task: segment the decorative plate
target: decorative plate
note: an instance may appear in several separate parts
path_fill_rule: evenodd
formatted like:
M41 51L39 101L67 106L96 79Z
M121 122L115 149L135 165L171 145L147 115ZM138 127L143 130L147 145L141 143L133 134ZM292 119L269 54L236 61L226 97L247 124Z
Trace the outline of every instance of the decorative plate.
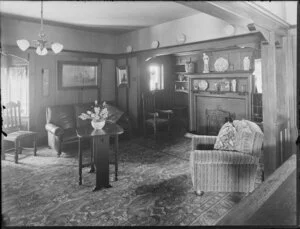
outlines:
M198 90L199 88L199 84L198 80L193 80L193 86L194 90Z
M215 71L219 72L223 72L227 70L229 65L228 62L228 60L222 57L221 57L217 59L214 65Z
M205 80L200 80L198 85L200 90L201 90L205 91L208 87L208 82Z
M133 49L132 46L128 45L126 48L126 52L128 53L132 52Z
M151 47L154 48L158 48L159 44L159 42L155 40L155 41L152 42Z
M186 41L186 37L185 34L181 33L182 34L178 34L176 40L178 44L182 44Z
M230 91L230 81L228 80L222 80L220 83L220 91L226 91L226 92Z

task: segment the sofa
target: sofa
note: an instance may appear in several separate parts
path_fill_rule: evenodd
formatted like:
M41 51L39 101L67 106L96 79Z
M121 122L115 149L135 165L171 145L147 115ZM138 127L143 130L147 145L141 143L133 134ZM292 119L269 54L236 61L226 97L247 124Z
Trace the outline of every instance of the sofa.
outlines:
M76 142L78 141L76 130L78 128L91 127L91 120L82 120L78 117L81 113L85 112L90 109L93 104L91 103L86 103L84 104L76 104L60 105L50 106L46 108L46 123L45 128L47 132L48 138L48 146L56 151L58 156L60 156L62 151L62 147L66 144ZM111 121L115 122L119 125L124 129L124 135L130 138L132 129L130 119L128 115L113 105L107 104L108 111L111 118Z
M232 122L228 122L223 125L218 134L218 136L211 136L191 134L192 140L192 150L190 156L190 169L193 186L196 193L200 195L207 191L210 192L252 192L254 189L255 181L260 159L264 136L259 126L253 122L246 120L235 120Z

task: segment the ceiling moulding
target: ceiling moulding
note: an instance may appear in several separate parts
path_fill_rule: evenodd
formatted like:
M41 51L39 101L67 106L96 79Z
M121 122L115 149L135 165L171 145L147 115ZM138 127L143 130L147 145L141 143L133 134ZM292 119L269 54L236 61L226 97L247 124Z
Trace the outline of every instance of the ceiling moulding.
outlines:
M73 56L74 55L82 56L82 55L93 58L103 58L114 59L117 54L98 52L87 51L73 50L67 49L63 49L59 54L55 54L60 56L67 55L69 56L71 52ZM8 50L15 49L19 49L17 45L5 45L1 47L4 48ZM27 51L28 52L29 52L28 54L32 52L33 53L35 52L35 48L33 47L29 47ZM50 52L49 55L52 55Z
M198 10L202 12L221 19L231 24L245 27L249 24L253 23L266 30L274 32L281 35L286 35L287 31L290 27L289 23L286 22L277 16L270 12L262 8L257 4L252 2L234 1L227 1L197 2L191 1L193 2L177 2L184 5Z
M118 29L106 28L101 28L88 26L78 25L74 25L61 22L59 22L48 20L44 20L44 24L51 26L54 26L67 28L79 30L83 31L94 32L103 33L113 35L118 35L129 32L135 30L133 29L124 29L116 28ZM39 19L35 18L33 18L17 15L4 13L0 13L0 18L4 18L16 20L19 20L27 22L35 23L39 24L40 23ZM138 27L134 29L138 29L143 27Z

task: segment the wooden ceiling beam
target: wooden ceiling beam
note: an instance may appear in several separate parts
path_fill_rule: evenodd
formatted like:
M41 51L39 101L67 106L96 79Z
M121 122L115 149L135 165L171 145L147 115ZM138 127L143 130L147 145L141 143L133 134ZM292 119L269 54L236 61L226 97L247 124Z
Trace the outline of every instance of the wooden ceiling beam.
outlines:
M218 4L217 2L197 1L179 1L176 3L179 3L186 6L207 14L221 19L229 23L230 24L240 26L245 26L248 24L254 22L251 20L241 16L234 12L234 10L230 10L226 9Z
M287 35L287 32L290 27L289 23L286 22L274 14L264 9L258 5L254 2L242 1L211 1L194 2L196 1L189 2L185 2L179 1L178 3L197 10L210 15L221 19L233 25L241 26L245 28L250 24L254 24L257 26L257 30L262 32L266 39L269 40L268 32L274 32L281 36Z

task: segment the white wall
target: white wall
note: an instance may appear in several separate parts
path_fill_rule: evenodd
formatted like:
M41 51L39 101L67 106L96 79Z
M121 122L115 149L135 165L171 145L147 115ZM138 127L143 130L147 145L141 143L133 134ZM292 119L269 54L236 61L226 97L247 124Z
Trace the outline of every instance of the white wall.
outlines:
M255 3L260 6L279 17L287 22L292 25L296 25L297 23L297 1L270 1L272 2L267 1L261 2L263 1L256 1Z
M223 37L228 36L224 31L224 27L229 24L224 21L203 13L198 14L183 18L164 23L150 27L119 35L116 42L117 46L116 53L124 53L128 45L132 46L134 51L150 49L152 41L156 40L160 42L160 47L165 47L170 46L177 45L176 38L178 34L182 33L186 35L186 43L190 43ZM237 28L235 34L236 35L250 32L245 28Z
M70 50L90 52L109 53L114 53L115 48L116 36L109 34L97 32L91 32L83 30L79 30L71 28L56 26L44 25L44 30L49 41L54 41L59 42L63 44L65 50ZM40 28L40 23L30 22L9 18L1 15L1 41L3 45L16 45L16 40L20 39L24 39L33 40L38 39L38 35Z

